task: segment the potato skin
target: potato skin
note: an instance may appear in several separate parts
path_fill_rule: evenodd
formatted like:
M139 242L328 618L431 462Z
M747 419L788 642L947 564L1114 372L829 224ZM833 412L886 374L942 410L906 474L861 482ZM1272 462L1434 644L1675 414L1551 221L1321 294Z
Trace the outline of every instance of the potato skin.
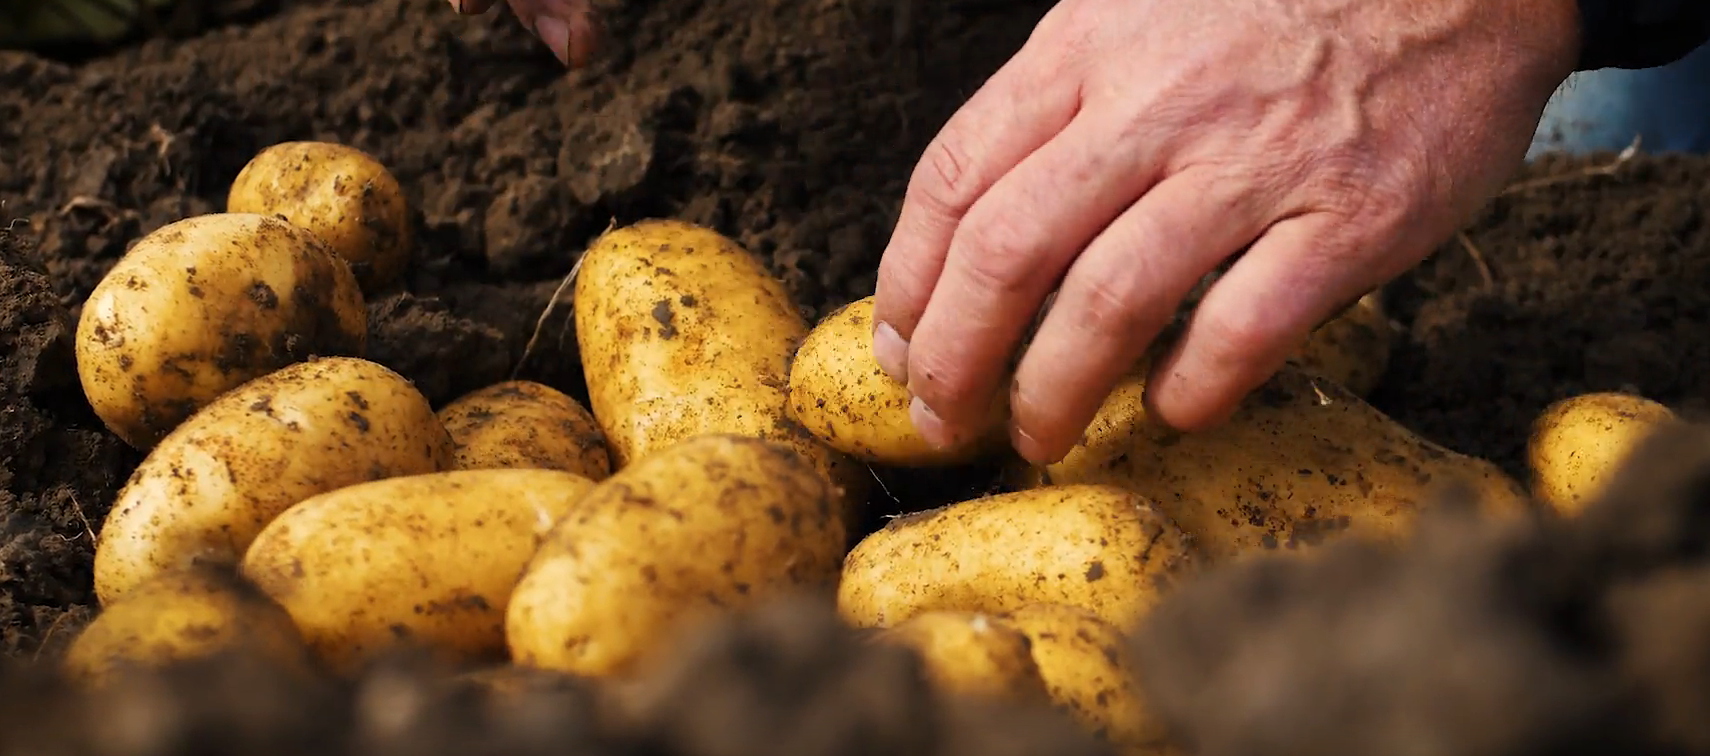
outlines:
M921 613L876 634L874 640L910 648L920 655L929 680L936 689L949 693L1038 702L1047 700L1045 683L1032 654L1028 637L991 616L979 613L946 610Z
M809 460L840 491L853 522L855 505L864 500L870 475L864 466L824 445L788 416L788 365L809 328L780 282L740 245L712 230L677 220L648 220L601 235L585 253L575 283L574 306L577 336L592 410L606 436L615 470L653 451L697 435L715 433L746 435L785 443Z
M1008 392L999 392L983 433L964 446L940 451L918 435L908 414L911 397L904 385L888 376L872 358L872 296L853 302L827 316L809 332L796 353L790 369L790 415L812 435L835 450L864 461L898 467L929 467L962 464L1001 449L1007 442Z
M528 381L505 381L468 393L441 408L437 415L455 443L454 469L553 469L575 473L596 481L602 480L612 472L604 437L591 413L573 398L546 385Z
M505 650L504 612L517 578L550 528L596 485L584 476L556 470L503 469L454 471L399 477L352 485L305 499L278 516L257 535L244 557L241 572L288 611L316 656L330 669L351 675L385 652L416 644L460 663L502 658Z
M1195 549L1180 529L1142 496L1113 486L1061 485L984 497L894 519L859 543L845 559L838 595L839 612L858 627L888 627L927 611L946 610L999 613L1037 602L1055 602L1081 607L1120 627L1127 627L1151 608L1177 577L1192 571L1199 561Z
M1044 603L1025 606L997 616L996 620L1024 635L1030 642L1031 653L1053 702L1088 730L1097 734L1129 756L1170 752L1167 730L1163 722L1152 714L1137 681L1125 633L1090 612L1072 606Z
M1576 515L1595 498L1636 447L1658 428L1679 420L1669 407L1641 396L1612 392L1598 392L1565 398L1549 405L1534 421L1528 441L1527 456L1532 494L1564 517Z
M182 421L219 395L247 381L314 356L361 356L366 349L367 327L364 299L350 271L318 238L279 219L261 215L224 213L194 217L168 224L142 238L95 287L84 306L77 327L75 351L82 388L96 414L111 431L133 447L146 452Z
M710 611L735 610L790 590L826 588L835 581L847 537L834 493L826 481L800 453L787 446L746 436L718 434L694 437L644 456L597 485L556 527L529 564L511 599L505 629L513 659L520 664L593 677L623 674L692 619Z
M337 357L299 363L246 383L212 402L173 431L142 461L117 497L99 533L94 565L94 586L101 603L107 605L152 576L191 564L236 566L254 537L282 511L311 496L365 481L445 470L451 465L452 443L427 401L408 380L381 365L359 358Z
M273 145L260 151L237 175L228 192L227 211L275 215L320 237L350 267L364 291L372 292L394 281L408 265L412 240L411 215L400 183L381 162L365 152L342 144L312 141L292 141Z
M1388 367L1393 339L1393 331L1384 307L1381 288L1364 296L1347 309L1317 329L1292 359L1296 364L1339 383L1358 396L1367 397L1377 386Z
M1152 500L1198 542L1214 563L1246 554L1284 550L1306 551L1346 533L1388 542L1404 535L1441 485L1454 481L1471 486L1488 514L1504 516L1531 513L1531 504L1517 483L1487 461L1455 453L1412 433L1334 382L1289 364L1247 398L1227 423L1208 431L1183 435L1148 418L1143 405L1144 367L1130 374L1107 399L1081 440L1064 459L1045 468L1051 483L1097 483L1123 486Z
M225 568L194 568L159 575L142 584L123 600L106 607L72 644L61 662L67 674L85 684L102 685L126 668L153 668L180 661L229 653L253 654L288 669L308 671L308 652L289 615L267 596Z

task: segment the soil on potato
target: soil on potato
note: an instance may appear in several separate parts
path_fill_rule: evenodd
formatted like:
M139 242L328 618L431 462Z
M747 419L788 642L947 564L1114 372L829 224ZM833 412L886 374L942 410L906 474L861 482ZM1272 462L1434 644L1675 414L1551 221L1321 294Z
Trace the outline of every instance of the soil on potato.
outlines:
M370 298L372 357L411 377L437 403L514 374L581 394L565 302L542 314L581 247L606 226L664 214L714 226L742 242L773 266L810 318L866 293L912 166L940 123L1023 41L1048 4L1044 1L673 0L667 3L613 3L607 54L587 71L568 74L502 9L481 18L455 17L441 0L286 2L275 17L185 40L162 39L74 66L20 53L0 53L0 229L0 407L0 652L22 659L51 653L89 617L91 534L139 456L103 430L80 397L68 340L83 297L132 241L171 220L222 209L228 183L259 148L288 139L333 139L374 153L398 175L416 212L418 256L400 287ZM1516 473L1528 422L1550 400L1586 390L1630 388L1692 412L1702 408L1710 391L1710 223L1710 162L1684 158L1638 158L1606 176L1563 161L1536 165L1533 174L1566 177L1498 198L1458 241L1390 288L1393 312L1403 334L1376 404L1419 432L1460 451L1487 456ZM984 475L888 474L876 489L901 509L979 491Z

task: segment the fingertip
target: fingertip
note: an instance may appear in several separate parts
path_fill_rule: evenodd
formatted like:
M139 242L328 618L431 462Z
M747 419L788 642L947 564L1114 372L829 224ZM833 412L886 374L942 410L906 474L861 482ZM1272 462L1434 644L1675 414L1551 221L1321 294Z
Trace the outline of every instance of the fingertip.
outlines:
M873 355L875 360L888 376L901 383L908 383L908 357L909 345L889 323L882 321L875 321L873 332Z

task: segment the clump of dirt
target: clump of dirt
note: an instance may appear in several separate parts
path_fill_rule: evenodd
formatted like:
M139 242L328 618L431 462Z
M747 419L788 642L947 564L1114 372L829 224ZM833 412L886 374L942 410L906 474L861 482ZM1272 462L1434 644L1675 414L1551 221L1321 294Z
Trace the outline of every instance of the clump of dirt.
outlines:
M177 665L157 675L133 677L96 696L84 696L39 671L14 671L0 679L0 755L137 756L180 754L427 756L474 754L545 756L1116 756L1055 710L941 696L929 689L914 651L874 644L838 621L826 601L793 598L723 619L625 688L608 687L539 671L519 686L504 689L452 683L440 669L404 661L382 664L351 684L308 678L245 658L225 657Z
M1599 500L1577 518L1502 525L1474 518L1468 509L1451 506L1434 513L1409 547L1395 551L1349 542L1334 545L1317 561L1266 559L1206 577L1176 594L1148 618L1136 640L1143 680L1160 712L1201 756L1314 753L1324 756L1400 752L1465 756L1597 753L1670 754L1710 752L1710 723L1702 715L1710 701L1710 427L1680 426L1651 439Z
M1693 416L1703 416L1710 394L1710 291L1701 284L1710 279L1710 161L1694 155L1642 156L1620 164L1611 156L1539 161L1477 216L1463 240L1451 240L1427 263L1389 288L1390 300L1406 335L1373 402L1408 426L1456 450L1488 457L1518 476L1529 425L1549 402L1586 391L1627 390L1661 401Z
M75 324L54 294L44 268L25 237L0 224L0 655L10 656L73 638L92 601L93 523L98 523L126 470L136 463L136 455L101 426L82 398L75 371L72 340Z

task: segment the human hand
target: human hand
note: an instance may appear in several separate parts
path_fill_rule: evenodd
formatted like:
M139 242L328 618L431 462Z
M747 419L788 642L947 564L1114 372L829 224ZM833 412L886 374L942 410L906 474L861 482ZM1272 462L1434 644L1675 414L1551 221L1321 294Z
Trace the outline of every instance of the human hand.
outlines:
M598 29L597 19L589 0L507 0L511 9L528 29L542 39L560 61L573 68L585 66L596 47ZM474 15L485 13L499 0L448 0L459 14Z
M1116 383L1136 363L1204 273L1246 250L1204 296L1180 337L1151 367L1146 400L1150 415L1182 431L1205 429L1224 421L1244 395L1268 379L1322 319L1417 263L1483 203L1519 167L1544 104L1576 62L1579 24L1575 0L1062 0L1041 22L1025 46L968 101L930 144L912 176L896 229L880 265L875 302L875 358L916 397L910 412L921 435L942 446L969 441L998 390L1010 391L1011 439L1020 455L1036 463L1054 462L1070 450ZM1057 295L1006 387L999 385L1021 338L1054 288Z

